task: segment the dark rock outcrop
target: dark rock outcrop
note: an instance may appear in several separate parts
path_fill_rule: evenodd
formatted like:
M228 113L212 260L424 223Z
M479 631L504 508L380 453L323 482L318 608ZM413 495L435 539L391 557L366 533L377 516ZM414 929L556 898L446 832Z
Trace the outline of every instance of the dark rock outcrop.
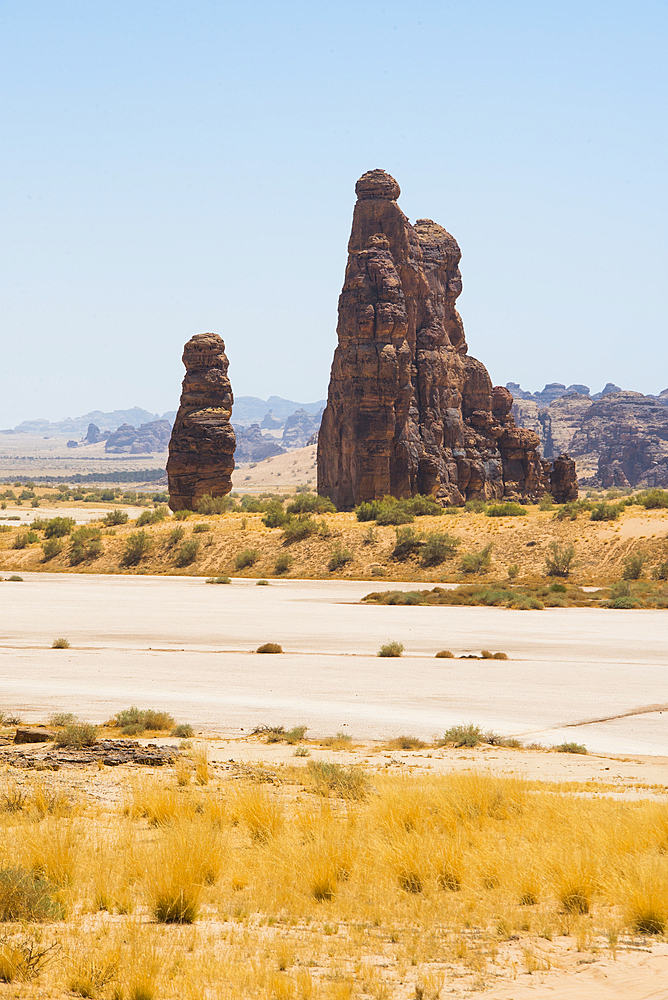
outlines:
M205 494L218 497L228 494L232 487L231 477L234 467L235 433L230 423L233 401L231 385L227 375L228 363L223 340L214 332L194 335L185 345L182 359L186 369L179 408L171 434L167 467L171 510L196 509L199 501Z
M56 731L45 728L39 727L18 727L15 734L14 741L15 744L31 744L47 742L54 740L56 735Z
M236 428L236 450L235 455L237 463L257 462L284 453L285 449L270 435L263 435L259 425L255 422L249 428Z
M539 438L535 432L517 427L511 413L513 395L503 387L493 388L484 364L468 356L463 324L454 304L461 291L460 251L455 239L433 220L420 219L412 227L397 204L399 184L383 170L373 170L359 179L344 286L339 301L338 343L333 362L327 403L318 438L318 490L342 509L387 494L405 498L418 493L431 494L446 504L460 504L469 498L534 500L550 487L538 452Z
M171 432L171 426L167 420L162 419L141 425L136 430L132 425L123 424L107 437L105 445L105 452L119 454L146 454L165 450L169 443Z

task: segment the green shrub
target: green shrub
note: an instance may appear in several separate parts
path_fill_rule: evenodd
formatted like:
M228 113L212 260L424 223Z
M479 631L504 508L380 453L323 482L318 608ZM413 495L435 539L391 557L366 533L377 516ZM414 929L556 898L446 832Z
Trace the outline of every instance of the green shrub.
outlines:
M190 538L183 542L176 551L174 555L174 562L177 567L182 568L192 564L196 560L200 545L198 539Z
M549 586L549 591L553 593L567 593L568 588L563 584L555 582Z
M193 725L181 723L172 728L169 736L187 739L194 736L194 730L192 726Z
M185 530L180 524L170 532L166 542L167 547L172 548L185 537Z
M545 558L545 571L548 576L568 577L575 557L575 546L572 544L561 544L554 539L548 546L550 554Z
M104 518L102 518L102 523L106 526L118 526L127 523L129 519L128 513L119 509L114 509L106 514Z
M488 506L485 511L486 516L491 517L520 516L526 516L527 512L526 508L519 503L511 502L503 502L505 503L493 504Z
M76 722L67 724L56 736L55 744L60 747L83 747L92 746L97 742L98 730L96 726L85 723Z
M328 563L328 569L330 573L342 568L354 559L354 555L349 549L343 548L337 545L332 551Z
M175 725L175 720L170 714L164 711L151 709L145 710L139 710L137 706L132 706L128 709L119 711L108 724L113 728L120 728L125 735L137 735L147 730L156 731L170 731Z
M150 537L143 530L131 534L126 541L124 552L121 561L124 566L133 566L138 564L144 557L148 555L152 545Z
M337 509L333 503L329 498L322 496L311 495L298 495L288 506L285 512L289 515L293 515L307 513L336 513Z
M465 502L464 506L465 510L475 513L483 513L486 509L486 502L482 500L478 499L472 499Z
M266 512L262 519L264 525L271 528L284 526L291 520L291 516L284 511L281 500L273 500L266 508Z
M466 553L462 558L461 565L461 570L467 574L472 574L476 573L481 574L487 571L491 564L491 554L493 547L493 543L489 543L477 552Z
M200 500L197 505L197 509L198 513L206 515L219 514L226 513L235 509L237 505L234 499L229 496L215 497L205 494Z
M242 549L236 556L234 562L235 568L239 571L253 566L260 559L260 554L258 550L254 549Z
M180 521L184 521L195 512L185 509L181 509L173 512L173 516L175 520Z
M424 544L420 552L420 562L422 566L429 567L439 565L449 558L455 555L457 547L460 543L460 539L447 533L436 532L426 535Z
M261 579L256 581L256 586L268 586L270 585L268 580L264 579Z
M29 531L22 534L18 534L14 539L13 548L17 550L25 549L29 545L39 541L39 537L37 533L33 531Z
M553 497L550 493L546 493L540 500L538 505L540 510L543 511L554 510L554 501Z
M595 521L610 521L618 519L620 513L624 508L625 504L609 504L603 501L594 506L590 516L590 520Z
M71 534L70 538L69 561L72 566L80 564L85 561L91 561L101 556L104 550L101 538L101 530L96 528L86 527L81 527Z
M206 533L211 531L211 526L205 523L199 523L194 525L193 529L193 533Z
M320 531L320 525L310 515L303 516L292 518L283 524L283 538L286 544L290 544L296 542L301 541L316 534Z
M508 566L507 573L509 579L514 580L518 577L520 572L520 568L518 564L512 564Z
M275 562L274 571L277 576L289 571L292 564L292 557L286 553L280 553Z
M379 657L401 657L404 650L403 644L395 641L382 645L377 655Z
M643 553L638 552L629 555L624 559L622 576L624 580L638 580L642 576L644 566L647 560L647 556Z
M663 581L668 580L668 561L663 561L654 568L652 575L655 580Z
M638 602L628 596L620 596L607 603L606 607L610 609L625 610L630 610L638 607Z
M471 723L467 725L462 724L450 727L445 733L439 744L444 745L449 743L453 743L458 747L474 747L486 741L481 729Z
M211 584L230 584L231 582L230 578L225 575L219 575L221 576L207 578L204 583Z
M44 554L44 562L49 562L50 559L55 559L63 550L63 544L59 538L47 538L46 541L42 542L42 551Z
M63 537L70 534L76 527L76 523L73 518L65 517L55 517L47 522L44 528L45 538L59 537Z
M396 527L396 542L390 557L394 559L403 561L413 554L418 552L426 544L420 536L416 535L414 529L410 527Z
M66 649L70 648L70 642L65 638L60 637L53 640L52 645L52 649Z
M588 754L586 747L584 745L573 742L565 742L552 748L559 752L575 754Z
M159 505L152 510L143 511L138 518L136 522L138 527L142 527L159 523L167 517L169 512L167 507L163 505Z
M634 502L643 506L647 509L668 508L668 491L657 488L652 488L636 495Z
M24 582L23 578L20 576L15 574L11 574L7 579L8 582Z
M256 653L275 653L273 654L283 653L282 647L278 644L269 642L262 645L256 649Z

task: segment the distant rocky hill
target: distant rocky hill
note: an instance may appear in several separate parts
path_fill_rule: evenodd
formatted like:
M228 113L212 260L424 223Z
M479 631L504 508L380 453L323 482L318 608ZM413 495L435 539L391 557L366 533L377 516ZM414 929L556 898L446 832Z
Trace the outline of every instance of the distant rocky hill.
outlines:
M535 431L540 438L543 455L548 459L567 451L576 461L580 485L633 487L668 486L668 388L656 396L623 390L609 382L601 393L591 394L588 386L576 384L567 387L560 383L549 383L541 392L527 393L516 383L506 383L514 398L513 413L518 424Z

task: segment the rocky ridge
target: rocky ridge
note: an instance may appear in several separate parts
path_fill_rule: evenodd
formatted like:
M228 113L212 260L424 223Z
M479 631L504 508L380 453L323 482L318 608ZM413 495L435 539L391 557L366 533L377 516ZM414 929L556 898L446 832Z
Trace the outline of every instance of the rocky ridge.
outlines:
M413 227L396 203L400 192L398 182L383 170L373 170L359 178L344 285L339 301L338 342L333 361L328 397L318 438L318 493L329 496L339 508L346 509L360 502L384 496L408 497L419 493L435 495L443 504L461 504L470 498L536 500L550 487L550 467L538 454L539 437L533 430L517 427L511 412L514 398L508 388L493 387L484 364L469 356L462 321L454 305L461 291L460 249L446 229L429 219L419 219ZM569 477L557 476L564 485Z

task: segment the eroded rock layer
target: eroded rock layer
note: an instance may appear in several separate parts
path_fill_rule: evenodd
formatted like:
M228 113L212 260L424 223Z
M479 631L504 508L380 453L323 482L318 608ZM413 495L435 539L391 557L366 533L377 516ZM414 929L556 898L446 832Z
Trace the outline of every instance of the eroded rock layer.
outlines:
M333 362L327 403L318 438L318 490L342 509L388 494L401 498L430 493L446 504L460 504L472 498L530 500L539 498L550 486L550 466L539 459L537 433L516 427L511 411L513 399L507 388L493 387L484 364L468 356L463 324L454 304L461 291L460 251L455 239L433 220L421 219L412 226L397 204L399 184L382 169L365 173L356 184L357 195L344 284L339 302L338 343Z
M235 433L230 423L233 401L231 385L227 375L228 363L223 340L214 332L194 335L184 346L183 361L186 368L180 403L170 439L167 467L171 509L197 509L198 501L206 494L217 497L227 495L232 487L231 477L234 467Z

